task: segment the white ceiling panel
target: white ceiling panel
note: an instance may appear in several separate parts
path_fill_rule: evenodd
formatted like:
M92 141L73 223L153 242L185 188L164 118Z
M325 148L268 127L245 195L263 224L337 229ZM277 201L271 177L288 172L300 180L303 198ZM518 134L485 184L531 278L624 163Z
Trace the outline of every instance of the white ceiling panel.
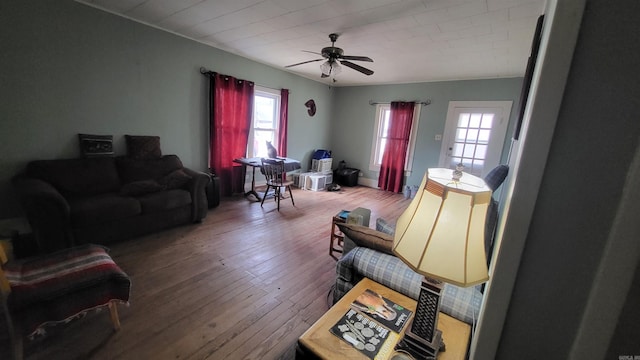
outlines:
M76 0L86 4L179 34L238 55L321 82L338 86L523 76L537 19L543 11L545 0L182 0ZM344 66L342 72L333 78L321 78L319 66L324 60L287 68L291 64L322 58L319 54L322 48L330 46L329 33L339 33L335 46L343 49L345 55L371 57L375 62L352 61L375 72L370 77Z

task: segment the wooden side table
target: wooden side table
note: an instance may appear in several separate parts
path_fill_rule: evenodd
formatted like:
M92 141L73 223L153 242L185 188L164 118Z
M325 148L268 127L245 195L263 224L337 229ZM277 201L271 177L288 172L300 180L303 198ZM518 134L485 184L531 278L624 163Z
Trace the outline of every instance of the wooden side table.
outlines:
M337 248L334 246L342 246L343 244L344 236L339 230L336 225L338 223L346 223L346 216L349 212L344 210L333 216L332 221L331 232L330 237L329 252L330 256L337 260L338 258L333 254L334 252L341 253L343 252L341 248ZM344 217L340 216L344 214Z
M349 309L352 302L367 289L371 289L391 301L411 310L415 313L416 301L369 279L364 278L305 332L298 340L298 352L296 358L343 359L368 359L368 357L347 343L330 332L331 328L342 318ZM453 318L441 312L438 318L438 328L443 331L443 336L446 346L446 350L438 353L437 360L444 360L465 359L470 338L471 329L470 325ZM398 335L391 333L389 337L395 339L389 344L390 349L383 349L377 354L382 359L390 359L394 352L395 345L403 336L409 325L406 325Z

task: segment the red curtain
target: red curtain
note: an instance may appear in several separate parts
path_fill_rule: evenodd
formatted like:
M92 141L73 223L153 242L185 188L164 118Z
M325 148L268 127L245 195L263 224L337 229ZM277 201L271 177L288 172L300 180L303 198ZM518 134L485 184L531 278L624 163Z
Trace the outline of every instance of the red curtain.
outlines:
M211 98L210 127L209 167L220 179L220 186L222 195L229 196L235 193L244 193L244 166L233 162L234 159L246 156L246 152L252 116L254 96L254 83L249 81L237 79L233 77L212 72L210 93Z
M280 115L279 123L278 128L279 129L277 143L278 155L282 157L286 157L287 151L287 136L288 114L288 101L289 89L281 89Z
M391 102L389 124L386 143L382 159L379 177L378 186L380 189L396 192L401 192L403 184L405 161L410 138L415 102Z

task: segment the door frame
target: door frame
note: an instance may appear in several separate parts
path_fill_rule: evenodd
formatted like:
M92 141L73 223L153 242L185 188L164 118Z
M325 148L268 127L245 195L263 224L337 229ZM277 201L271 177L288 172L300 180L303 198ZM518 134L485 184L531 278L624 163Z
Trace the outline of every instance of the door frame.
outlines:
M506 190L503 197L504 211L499 221L496 236L496 244L489 271L491 279L485 288L485 297L481 307L477 327L470 346L470 359L495 359L514 286L545 167L567 80L585 6L586 0L563 1L557 0L547 0L544 23L538 60L533 76L523 120L520 139L512 142L512 153L510 163L511 174L503 186ZM503 243L502 238L510 240Z

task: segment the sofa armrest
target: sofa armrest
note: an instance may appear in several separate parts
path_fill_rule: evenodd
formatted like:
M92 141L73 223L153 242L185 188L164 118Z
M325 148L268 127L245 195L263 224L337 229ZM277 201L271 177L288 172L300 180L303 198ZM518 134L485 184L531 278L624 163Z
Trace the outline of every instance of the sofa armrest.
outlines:
M70 207L68 202L60 193L57 189L47 182L38 179L21 176L14 178L13 183L18 192L25 213L31 227L40 252L47 253L70 247L74 245L73 236L70 227Z
M353 261L355 257L355 253L350 251L348 252L344 252L342 257L338 261L336 265L336 282L333 291L333 302L334 304L356 285L362 278L362 275L356 278L357 274L354 271Z
M193 178L188 185L189 190L192 198L192 218L193 222L199 222L207 216L208 206L206 192L206 187L211 179L207 174L189 169L185 167L183 171Z
M371 279L395 291L417 300L419 295L423 276L416 273L397 257L364 247L356 247L338 261L336 268L337 274L336 285L334 291L334 302L338 300L364 277ZM482 294L477 287L462 288L445 283L440 302L440 310L449 315L468 324L473 324L477 319L482 299Z

